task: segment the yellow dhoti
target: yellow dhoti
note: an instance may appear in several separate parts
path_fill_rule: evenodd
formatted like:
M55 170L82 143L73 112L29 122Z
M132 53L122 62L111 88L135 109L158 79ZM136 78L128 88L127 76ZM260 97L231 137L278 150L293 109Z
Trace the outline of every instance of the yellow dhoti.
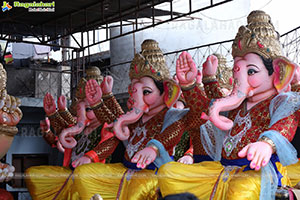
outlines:
M291 165L289 165L285 168L287 168L287 173L289 178L291 182L292 187L293 186L298 185L296 184L300 182L300 161L296 162L298 163Z
M187 192L193 193L195 195L200 199L209 199L210 196L219 175L223 169L223 166L218 162L203 162L191 165L187 165L180 163L174 162L170 162L160 167L158 171L158 180L160 189L163 196L165 196L173 194L177 194Z
M249 171L243 171L245 167L231 166L224 167L218 162L209 161L207 162L203 162L191 165L186 165L179 163L171 162L164 165L158 170L159 186L163 196L187 192L192 193L200 199L231 200L256 200L260 198L260 193L261 171L247 170ZM276 163L277 169L284 176L281 180L283 185L291 185L286 175L286 168L279 163Z
M31 167L27 169L25 173L26 175L25 182L26 180L26 185L28 189L33 200L42 200L40 199L47 200L75 200L79 199L78 193L74 189L73 185L72 172L70 169L62 167L56 166L37 166L35 167Z
M95 194L100 194L104 200L114 200L112 199L128 200L132 199L137 200L153 200L157 199L156 193L157 185L158 185L157 178L155 174L155 171L146 169L138 171L129 169L125 167L120 163L113 164L91 163L93 164L88 164L77 167L74 173L75 180L74 182L75 186L78 191L81 200L88 200Z

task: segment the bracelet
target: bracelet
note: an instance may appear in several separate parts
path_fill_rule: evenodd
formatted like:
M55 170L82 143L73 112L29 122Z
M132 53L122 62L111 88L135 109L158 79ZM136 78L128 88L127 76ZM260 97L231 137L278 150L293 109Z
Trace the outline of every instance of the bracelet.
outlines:
M99 162L99 159L97 153L94 151L92 150L88 152L83 155L91 159L92 162Z
M102 99L107 99L112 97L114 95L112 94L114 93L110 92L106 94L103 94Z
M103 103L103 100L101 100L101 101L91 106L91 109L94 110L95 110L101 107Z
M152 149L156 152L156 156L159 157L160 153L159 155L159 150L156 146L151 144L152 145L146 146Z
M61 114L69 112L68 111L68 109L66 108L63 110L59 110L57 111Z
M271 145L273 152L274 154L276 151L276 147L273 141L269 138L265 136L262 136L259 140L259 141L264 142L270 145Z
M60 115L59 114L56 110L55 112L49 115L46 116L50 119L52 119L56 118Z
M181 85L181 89L187 91L185 90L189 90L195 87L196 83L196 81L195 79L192 83L185 85Z
M202 80L203 83L207 83L217 81L216 76L214 75L210 75L208 76L204 76Z
M59 111L58 111L62 118L69 124L76 124L76 120L75 119L68 109L66 108L65 110Z

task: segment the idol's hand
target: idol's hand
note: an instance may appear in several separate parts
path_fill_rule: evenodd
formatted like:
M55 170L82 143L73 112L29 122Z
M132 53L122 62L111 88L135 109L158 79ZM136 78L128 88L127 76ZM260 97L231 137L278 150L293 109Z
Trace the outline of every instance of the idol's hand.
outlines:
M191 55L184 51L181 54L177 60L176 63L176 74L180 85L184 85L183 86L191 84L195 81L197 74L197 69L195 64L191 56Z
M112 92L113 84L113 78L111 76L108 76L104 77L104 78L101 84L101 87L103 94L108 94Z
M61 95L58 99L57 101L58 107L59 110L62 111L66 109L66 97L63 95Z
M250 162L251 160L250 167L250 168L254 169L258 171L261 167L265 167L270 160L271 157L273 152L272 147L271 145L265 142L258 141L258 142L253 143L249 144L245 147L238 153L239 157L241 157L242 158L247 156L247 158Z
M216 75L218 64L218 60L216 56L212 55L211 55L209 56L208 56L206 61L204 62L202 72L204 77L205 76L211 76Z
M90 105L92 106L100 102L102 98L102 91L99 84L95 81L97 80L92 79L87 82L85 87L86 97Z
M81 157L76 160L72 162L72 166L75 168L79 166L84 164L88 164L92 162L90 158L86 156L83 156Z
M49 93L47 93L44 98L43 102L44 106L44 109L47 115L49 115L53 114L56 110L56 106L53 98L51 94Z
M194 162L193 158L191 156L187 155L186 155L182 157L176 162L179 162L185 164L193 164Z
M151 147L147 147L142 150L136 153L130 162L137 163L137 167L140 168L144 169L148 165L152 163L155 159L157 155L156 151Z

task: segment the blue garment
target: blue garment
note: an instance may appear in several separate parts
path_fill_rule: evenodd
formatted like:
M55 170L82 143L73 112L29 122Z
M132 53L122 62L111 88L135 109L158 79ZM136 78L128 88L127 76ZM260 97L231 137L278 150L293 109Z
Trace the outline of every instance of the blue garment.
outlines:
M140 171L138 170L142 170L141 168L137 168L136 163L134 163L130 162L125 159L123 161L123 165L128 168L131 169ZM157 168L154 163L152 163L146 167L146 169L153 170L157 169Z
M213 160L210 156L206 155L193 155L194 163L199 163L205 161L213 161Z
M163 127L162 128L161 133L167 128L175 122L181 119L188 113L189 109L190 108L184 109L179 109L171 107L166 113L164 117Z
M158 148L159 152L159 154L154 161L154 163L158 168L162 165L169 162L173 161L169 154L164 147L158 140L153 139L151 140L147 143L147 146L152 145L153 145Z
M300 108L300 93L294 92L289 92L285 93L282 93L273 98L270 104L269 108L271 121L269 125L269 129L271 127L280 120L289 116ZM269 130L261 134L260 138L263 136L267 137L273 141L275 145L277 154L281 164L284 166L290 165L298 162L296 149L293 146L287 139L278 132L273 130ZM261 186L260 199L275 199L275 194L277 189L278 181L276 177L277 172L273 165L269 162L266 167L262 167L261 180Z
M217 128L211 121L207 121L206 123L200 126L200 136L203 147L208 156L214 160L215 161L220 161L221 159L221 155L223 146L223 142L227 131L223 131Z
M250 168L250 165L251 161L250 161L246 158L231 160L226 159L222 158L221 161L220 161L223 166L243 166L247 165L247 167L245 167L243 171L254 170ZM270 159L270 161L272 164L276 172L276 174L278 181L278 186L281 187L281 180L283 176L282 175L278 170L276 164L276 162L280 162L277 155L275 154L273 154Z

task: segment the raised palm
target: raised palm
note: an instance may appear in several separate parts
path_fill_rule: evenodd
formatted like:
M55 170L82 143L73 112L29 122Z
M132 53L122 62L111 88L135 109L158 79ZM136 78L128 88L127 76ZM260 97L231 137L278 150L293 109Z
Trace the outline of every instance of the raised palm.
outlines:
M102 91L99 85L96 81L92 79L87 82L85 87L86 97L90 105L92 106L100 102L102 98Z
M176 72L178 80L181 85L186 85L190 84L194 82L197 75L197 69L195 64L190 54L184 51L181 54L177 60L176 63Z
M58 99L57 103L58 105L58 109L61 110L65 110L66 108L66 97L63 95L61 95Z
M101 84L101 87L103 94L107 94L112 92L113 84L113 78L111 76L107 76L105 77L104 78L104 79Z
M216 73L218 65L218 60L216 56L212 55L208 56L206 61L204 62L203 67L203 71L202 69L203 75L204 76L209 76L216 75Z
M53 114L56 110L56 105L54 100L51 94L49 93L47 93L44 98L44 102L43 100L44 105L44 109L47 115L49 115Z

